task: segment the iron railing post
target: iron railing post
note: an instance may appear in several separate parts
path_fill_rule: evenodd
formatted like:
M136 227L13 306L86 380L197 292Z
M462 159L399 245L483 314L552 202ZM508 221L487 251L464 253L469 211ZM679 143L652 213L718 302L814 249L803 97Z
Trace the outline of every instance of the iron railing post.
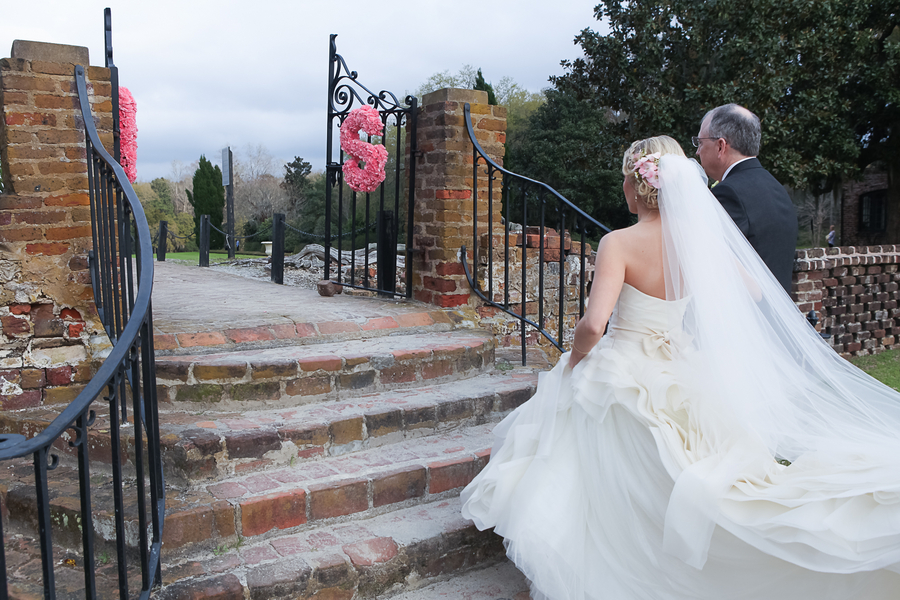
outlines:
M166 257L168 232L167 221L161 220L159 224L159 229L157 247L157 260L160 262L164 262Z
M407 130L410 140L409 145L408 180L409 178L408 193L407 225L406 258L405 262L406 276L406 298L413 298L413 238L415 203L417 144L417 125L418 105L416 96L407 96L406 101L409 106L409 112L407 118ZM398 146L399 144L399 132L398 134Z
M273 216L273 223L272 238L273 244L272 249L270 277L272 282L279 284L283 284L284 259L285 245L285 215L281 213L275 213Z
M386 292L394 292L396 288L396 233L394 229L395 224L393 211L382 211L377 212L377 250L378 254L377 269L377 287ZM386 293L379 293L383 296L390 296Z
M201 215L199 238L199 267L209 267L210 241L210 220L209 215Z
M332 189L336 182L340 181L337 171L341 166L333 161L333 139L334 117L333 103L336 83L335 79L336 61L336 33L329 36L328 83L327 123L326 146L325 219L325 239L324 276L326 280L330 279L331 257L331 245ZM340 278L340 261L338 270Z

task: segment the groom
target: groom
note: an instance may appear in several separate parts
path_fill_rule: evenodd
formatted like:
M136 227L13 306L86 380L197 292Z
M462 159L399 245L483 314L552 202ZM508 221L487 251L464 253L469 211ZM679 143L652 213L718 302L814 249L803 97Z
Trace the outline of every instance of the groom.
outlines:
M761 137L759 118L747 109L735 104L728 104L709 111L703 119L699 134L692 139L702 166L710 179L720 182L712 188L712 192L785 290L790 293L798 227L796 211L786 191L770 173L764 169L757 158Z

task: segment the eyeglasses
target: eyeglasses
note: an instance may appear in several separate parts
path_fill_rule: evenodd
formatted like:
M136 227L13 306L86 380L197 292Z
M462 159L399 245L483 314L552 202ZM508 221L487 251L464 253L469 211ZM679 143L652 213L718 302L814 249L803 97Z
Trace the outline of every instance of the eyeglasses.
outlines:
M691 139L692 145L696 148L698 148L700 144L700 140L715 140L720 139L722 138L704 137L693 136Z

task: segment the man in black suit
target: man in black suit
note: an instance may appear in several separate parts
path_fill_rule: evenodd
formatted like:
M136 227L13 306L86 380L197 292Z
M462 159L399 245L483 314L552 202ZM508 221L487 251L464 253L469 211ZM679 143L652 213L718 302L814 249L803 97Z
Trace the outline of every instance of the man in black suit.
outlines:
M720 182L711 189L713 193L785 290L790 293L798 226L796 210L785 189L760 163L756 157L759 151L761 135L759 118L747 109L735 104L728 104L709 111L703 119L699 134L692 139L702 166L710 179Z

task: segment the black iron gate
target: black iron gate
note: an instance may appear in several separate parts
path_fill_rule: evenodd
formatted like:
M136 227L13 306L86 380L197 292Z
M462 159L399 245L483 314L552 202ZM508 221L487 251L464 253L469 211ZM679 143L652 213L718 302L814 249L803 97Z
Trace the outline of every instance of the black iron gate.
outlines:
M329 72L327 132L325 230L325 277L349 287L387 295L412 297L412 243L416 161L416 134L417 100L415 96L406 96L403 107L393 93L383 90L376 94L359 82L357 72L349 70L343 57L336 52L336 34L331 34L329 46ZM353 109L370 105L378 111L384 130L381 140L389 152L385 181L373 192L362 193L351 190L345 183L342 168L347 157L345 152L334 144L335 133ZM404 266L398 265L398 242L405 238ZM375 249L375 272L371 272L371 249ZM367 136L367 142L372 143L372 136ZM405 277L399 277L405 269Z

